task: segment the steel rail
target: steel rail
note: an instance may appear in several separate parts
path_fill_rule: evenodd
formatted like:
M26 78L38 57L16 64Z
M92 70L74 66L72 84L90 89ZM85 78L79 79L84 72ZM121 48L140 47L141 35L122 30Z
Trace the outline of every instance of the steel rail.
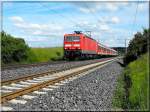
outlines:
M101 66L99 65L103 65L110 62L114 62L112 61L116 59L112 59L106 62L91 66L92 67L89 67L79 70L75 72L73 72L67 75L63 76L61 76L57 78L43 82L36 84L34 84L28 87L22 88L24 89L17 90L13 92L6 94L1 97L1 104L6 103L6 102L15 98L22 95L27 94L31 92L35 91L50 85L54 85L54 84L69 78L85 72L89 70L90 69L91 69Z
M9 69L9 70L18 68L27 67L31 67L29 66L33 67L46 65L51 64L55 64L64 63L67 61L58 61L60 62L56 61L58 62L42 62L30 64L17 64L13 65L9 64L11 65L1 66L2 71L3 70L5 70Z
M35 78L48 75L51 74L53 74L57 72L61 72L62 71L71 69L80 67L88 65L95 63L97 62L93 62L93 63L82 65L75 66L71 67L63 68L65 69L55 70L49 70L49 71L36 74L31 74L21 77L9 80L1 81L1 85L7 85L13 83L20 82L18 81L23 81ZM110 59L111 58L107 58L105 59L97 61L100 62L105 61Z
M5 70L9 69L10 70L18 68L27 67L31 67L29 66L33 67L40 66L47 65L51 64L49 65L54 64L60 64L69 62L67 61L55 61L57 62L54 61L52 62L43 62L28 64L14 64L16 65L12 64L6 65L1 66L1 70Z

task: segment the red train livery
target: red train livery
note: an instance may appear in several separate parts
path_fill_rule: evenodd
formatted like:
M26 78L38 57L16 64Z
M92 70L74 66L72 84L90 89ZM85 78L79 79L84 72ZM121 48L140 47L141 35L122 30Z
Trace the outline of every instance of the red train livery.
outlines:
M65 58L69 58L84 57L94 57L104 55L108 55L113 56L117 55L117 51L115 51L115 50L105 46L97 42L97 41L90 37L80 32L74 32L76 33L69 34L65 34L64 37L64 54Z

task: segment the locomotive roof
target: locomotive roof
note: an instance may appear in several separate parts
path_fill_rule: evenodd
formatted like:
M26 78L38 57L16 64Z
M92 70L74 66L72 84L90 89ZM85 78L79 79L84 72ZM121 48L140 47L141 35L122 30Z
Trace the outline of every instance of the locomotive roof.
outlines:
M91 40L97 41L91 37L87 36L88 35L82 34L84 35L88 38L93 39Z
M73 33L72 34L64 34L69 36L70 35L70 36L73 35L79 36L82 35L86 36L86 37L91 39L97 42L96 40L91 37L90 37L87 35L82 33L78 34L77 33Z

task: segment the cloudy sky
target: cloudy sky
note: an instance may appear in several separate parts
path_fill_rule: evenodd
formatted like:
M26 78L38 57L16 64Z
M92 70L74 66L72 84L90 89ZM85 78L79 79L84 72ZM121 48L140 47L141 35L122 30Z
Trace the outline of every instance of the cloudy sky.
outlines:
M148 2L3 2L2 9L3 7L2 20L2 29L8 33L14 36L24 38L27 44L32 47L48 47L63 46L63 35L66 33L71 33L76 30L84 31L92 31L92 38L96 39L101 43L111 47L121 46L125 46L125 39L133 39L133 34L138 31L142 31L143 28L148 28L149 24L148 6Z

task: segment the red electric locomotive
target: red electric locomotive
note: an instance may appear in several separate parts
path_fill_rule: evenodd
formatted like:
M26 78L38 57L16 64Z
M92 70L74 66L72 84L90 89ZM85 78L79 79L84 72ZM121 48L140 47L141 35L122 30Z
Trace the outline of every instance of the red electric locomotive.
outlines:
M64 37L64 54L65 58L78 58L91 57L95 57L99 55L116 55L117 53L116 51L105 46L100 44L95 40L88 36L84 34L79 31L76 31L72 34L65 34Z

